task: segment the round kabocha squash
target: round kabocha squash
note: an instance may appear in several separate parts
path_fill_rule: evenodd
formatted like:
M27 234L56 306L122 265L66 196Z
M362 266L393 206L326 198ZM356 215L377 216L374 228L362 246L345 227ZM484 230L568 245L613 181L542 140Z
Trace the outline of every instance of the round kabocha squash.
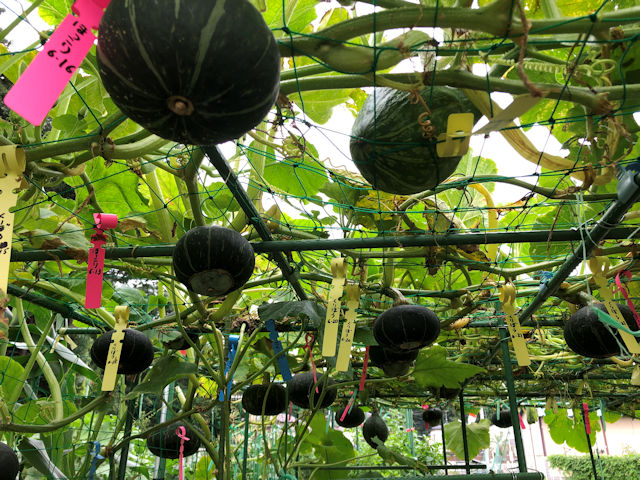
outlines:
M312 372L305 372L294 375L287 383L288 397L293 404L299 407L309 409L310 405L315 407L317 401L320 397L323 391L324 375L317 377L317 386L318 392L316 392L316 385L314 381L314 377ZM325 408L333 404L337 397L337 390L334 388L327 388L326 392L318 408ZM327 381L326 388L335 384L334 380L330 378Z
M153 361L154 355L152 344L148 337L141 332L131 329L125 329L118 368L118 373L123 374L134 374L142 372L148 368ZM90 349L90 355L93 362L101 368L105 367L114 329L99 336Z
M564 337L568 347L577 354L587 357L596 358L607 358L621 353L619 343L623 342L618 331L607 326L599 320L599 316L594 309L598 309L607 313L606 307L601 303L595 303L577 310L564 324ZM637 331L638 327L631 310L626 304L616 304L631 330Z
M156 456L162 458L175 459L179 457L181 440L176 431L179 426L185 427L185 435L190 440L184 440L184 447L183 456L187 457L196 453L200 447L200 439L193 431L182 423L178 422L173 424L162 430L154 433L147 437L147 448Z
M117 0L109 4L100 23L97 56L99 72L105 87L114 102L127 116L158 136L185 144L212 145L238 138L259 124L272 107L279 91L280 56L275 38L258 10L247 0L218 0L196 1L164 0Z
M432 114L428 118L431 123L433 135L425 137L420 121L426 112L422 102L412 103L411 93L384 87L375 89L365 101L354 123L350 143L350 152L355 165L363 176L375 189L394 194L408 195L434 188L445 180L456 170L461 156L439 157L437 153L437 136L446 131L449 114L471 112L476 122L480 117L480 113L460 90L442 86L424 88L420 93Z
M348 413L344 417L344 419L341 418L346 407L346 406L341 407L336 411L335 420L338 425L344 428L354 428L360 426L364 422L365 418L365 414L363 410L358 406L354 405Z
M3 442L0 442L0 472L1 470L0 478L7 480L15 480L17 477L19 469L19 460L13 449Z
M363 436L365 440L372 448L376 449L379 442L384 443L387 439L389 435L389 429L384 421L376 411L363 423Z
M396 362L392 362L382 365L382 369L387 377L398 377L402 376L407 375L413 366L413 362L398 361Z
M435 408L430 408L424 410L422 414L422 418L425 423L431 425L439 425L441 422L443 417L443 413L441 409Z
M500 411L499 419L496 412L493 413L490 419L491 423L492 424L500 428L508 428L512 426L511 413L509 409L504 409Z
M454 389L443 387L435 387L429 388L433 394L437 399L452 400L458 397L462 389L456 388L452 388Z
M378 316L374 324L373 333L378 344L388 349L405 350L414 350L422 348L434 342L440 333L440 323L436 314L429 309L419 305L398 305L387 310Z
M173 253L173 265L176 276L189 290L199 294L210 296L222 296L243 286L249 279L253 272L255 264L255 254L252 246L240 233L227 228L216 226L200 226L190 230L178 240Z
M263 415L263 401L265 404L264 411L264 415L276 415L285 411L287 404L287 393L285 387L279 384L271 383L270 384L252 385L245 390L242 397L242 405L245 411L253 415Z

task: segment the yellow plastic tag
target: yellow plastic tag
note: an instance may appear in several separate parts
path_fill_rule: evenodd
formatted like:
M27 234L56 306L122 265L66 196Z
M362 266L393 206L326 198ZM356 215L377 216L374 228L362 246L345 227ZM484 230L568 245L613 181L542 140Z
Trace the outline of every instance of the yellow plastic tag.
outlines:
M336 366L336 371L348 371L351 350L355 331L357 311L355 310L359 307L360 289L358 285L349 285L346 287L347 301L347 310L345 314L346 321L343 325L337 359Z
M130 311L128 306L117 306L114 311L114 315L116 322L109 349L106 362L102 385L102 391L107 392L114 391L122 346L125 334L124 330L127 326Z
M636 364L634 367L631 378L631 384L636 386L640 385L640 366Z
M324 330L322 350L322 356L327 357L333 357L336 353L336 346L341 306L341 299L346 279L346 263L344 258L336 258L331 261L331 267L333 279L332 283L330 287Z
M598 288L604 304L608 313L614 320L630 329L631 327L624 318L618 307L613 301L613 297L611 289L606 278L610 265L609 257L594 257L588 261L588 266L592 272L594 281ZM618 330L623 341L626 347L631 354L636 354L640 353L640 346L634 336L622 330Z
M10 209L16 205L18 195L16 190L22 187L23 174L25 169L26 162L24 150L14 145L9 146L0 146L0 289L3 293L7 291L8 278L10 263L11 249L13 229L13 220L14 216Z
M516 291L513 284L509 283L501 286L500 297L502 304L502 310L506 313L505 322L507 325L514 349L517 361L519 366L528 366L531 362L528 353L526 343L519 320L515 314L515 305Z
M440 134L437 138L437 153L439 157L445 157L462 156L468 151L471 133L474 123L474 117L472 113L458 113L449 115L447 123L447 132Z

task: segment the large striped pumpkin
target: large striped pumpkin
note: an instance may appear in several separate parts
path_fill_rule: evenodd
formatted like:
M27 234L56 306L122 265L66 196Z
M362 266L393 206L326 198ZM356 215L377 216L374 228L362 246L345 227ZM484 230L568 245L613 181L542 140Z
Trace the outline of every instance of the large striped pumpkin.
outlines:
M100 76L114 103L129 117L153 133L176 142L203 145L216 144L239 137L259 124L274 104L279 88L280 57L276 41L260 13L246 0L112 0L100 22L97 55Z

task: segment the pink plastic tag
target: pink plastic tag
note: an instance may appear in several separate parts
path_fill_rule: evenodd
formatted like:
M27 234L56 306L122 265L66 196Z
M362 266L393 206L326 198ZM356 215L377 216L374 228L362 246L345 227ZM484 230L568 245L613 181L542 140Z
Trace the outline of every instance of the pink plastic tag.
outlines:
M85 308L100 308L101 302L105 253L102 247L106 242L106 237L104 234L104 230L116 228L118 221L117 215L98 213L94 215L94 220L96 224L95 232L91 237L91 241L93 246L89 251L85 302Z
M317 373L315 363L313 358L312 349L315 338L314 338L313 334L308 333L305 337L306 344L305 347L308 351L313 374L315 389L316 394L320 394L318 384Z
M176 435L180 438L179 457L179 480L183 480L183 471L184 449L184 444L185 440L190 440L190 438L186 436L186 430L184 426L179 426L176 430Z
M586 432L589 436L591 433L591 429L589 417L589 408L587 403L583 402L584 421L585 425Z
M617 288L617 290L621 292L625 299L629 307L639 328L640 326L640 317L637 312L634 305L629 296L627 291L622 284L620 277L620 273L616 275L615 281ZM631 273L627 270L625 270L621 273L627 277L628 281L631 281L632 277Z
M32 62L3 99L6 105L34 125L40 125L57 100L63 90L88 53L96 39L90 28L97 29L100 20L110 0L78 0L71 9L79 16L67 15Z

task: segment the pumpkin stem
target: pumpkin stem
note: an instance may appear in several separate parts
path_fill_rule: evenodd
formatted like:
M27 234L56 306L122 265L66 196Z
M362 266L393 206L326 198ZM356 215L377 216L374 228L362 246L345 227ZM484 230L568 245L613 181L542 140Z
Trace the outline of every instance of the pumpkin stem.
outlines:
M262 378L262 385L269 385L270 381L270 376L269 372L264 372Z
M167 99L167 107L173 112L178 115L183 116L189 116L194 112L195 108L193 104L190 100L185 97L178 95L173 95Z
M410 303L398 289L391 287L387 287L382 290L383 294L393 299L393 307L401 305L410 305Z

